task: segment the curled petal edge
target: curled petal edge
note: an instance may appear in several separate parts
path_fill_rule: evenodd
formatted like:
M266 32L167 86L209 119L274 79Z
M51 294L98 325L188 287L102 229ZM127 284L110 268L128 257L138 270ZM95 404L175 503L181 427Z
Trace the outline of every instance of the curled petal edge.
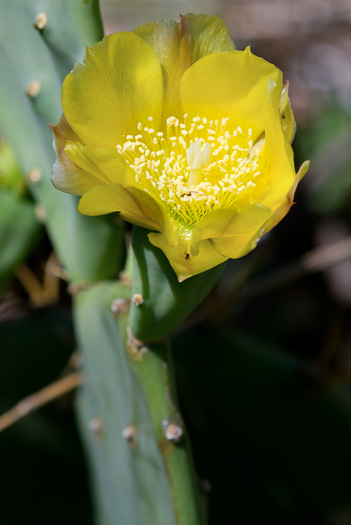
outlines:
M118 212L122 218L131 223L141 227L159 231L164 231L167 229L166 218L162 209L146 192L133 187L124 187L119 184L96 186L80 198L78 209L82 214L93 216L111 213Z
M286 216L294 202L293 200L298 184L307 172L310 166L310 161L305 161L301 166L295 178L294 182L282 204L276 209L271 217L266 224L262 235L269 231L275 226Z
M71 141L81 144L78 138L70 126L64 114L62 114L61 118L55 126L49 126L54 136L54 149L56 150L57 158L53 166L51 179L53 184L57 189L66 193L77 195L82 195L96 186L102 184L99 179L85 170L78 167L66 154L65 149L68 142Z

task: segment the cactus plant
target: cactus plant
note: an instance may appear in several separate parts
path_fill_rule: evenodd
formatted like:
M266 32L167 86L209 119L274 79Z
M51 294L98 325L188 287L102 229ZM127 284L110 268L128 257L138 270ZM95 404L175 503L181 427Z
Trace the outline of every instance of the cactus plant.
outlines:
M135 342L132 338L127 342L128 305L130 298L130 289L125 285L105 282L86 291L76 297L75 320L79 342L84 351L86 382L80 391L79 400L80 424L86 447L90 458L97 513L97 523L105 525L124 524L147 525L151 523L157 525L196 525L204 523L197 485L189 455L187 440L177 406L174 390L171 363L166 342L148 348ZM116 320L111 310L111 304L115 306Z
M59 3L49 0L29 4L23 0L4 0L0 25L0 98L7 103L0 105L0 128L13 149L26 182L36 202L40 205L48 233L71 283L89 285L89 289L78 294L74 299L74 313L78 344L83 356L83 369L86 379L78 397L78 417L92 472L92 483L96 506L96 524L101 525L127 524L152 525L197 525L203 522L203 514L186 435L174 397L172 371L166 342L152 348L139 347L134 338L128 343L126 325L129 318L125 313L116 321L108 304L117 296L129 303L131 290L123 284L93 284L100 280L115 278L123 267L125 256L123 227L113 217L92 218L80 215L76 208L76 198L62 194L54 189L50 181L51 167L55 159L48 122L54 123L61 115L60 92L63 78L83 55L84 44L92 44L102 37L102 28L97 1L66 0ZM169 372L166 382L164 372L166 368ZM139 361L140 354L146 355ZM134 427L137 432L134 440Z
M30 5L24 0L5 0L0 25L0 99L7 102L0 106L0 128L10 142L35 200L40 204L47 231L70 280L78 291L73 302L77 342L83 357L84 384L78 394L77 413L91 469L97 525L203 525L206 520L187 435L177 404L168 335L201 301L221 275L223 261L245 255L288 212L300 177L307 171L306 163L296 175L290 143L295 128L287 91L283 92L282 76L278 69L247 51L235 51L228 30L218 17L186 15L177 22L162 22L138 28L135 32L112 35L87 50L83 66L74 62L83 60L83 44L91 45L103 36L97 0L46 0ZM50 182L51 166L55 160L48 123L57 122L52 128L58 158L54 165L53 182L58 189L81 196L79 211L88 215L118 212L133 224L132 249L126 268L131 285L114 281L125 265L124 227L112 216L93 218L78 214L76 197L57 192ZM149 161L155 178L144 168L147 143L151 147L154 160ZM60 86L66 74L61 100L66 114L61 117ZM160 128L157 132L143 123L147 120ZM141 138L144 149L134 154ZM142 134L130 135L137 128ZM162 181L159 168L161 155Z

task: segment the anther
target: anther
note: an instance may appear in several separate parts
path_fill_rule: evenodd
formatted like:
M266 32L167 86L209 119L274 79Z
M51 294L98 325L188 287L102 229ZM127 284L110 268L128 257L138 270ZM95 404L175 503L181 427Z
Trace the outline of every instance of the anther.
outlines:
M226 127L229 119L209 120L205 117L197 116L186 121L184 115L183 122L173 116L167 119L167 132L163 133L156 128L148 127L152 121L149 117L144 124L138 123L139 134L133 137L129 135L123 145L118 145L117 150L125 159L127 163L134 172L136 182L142 186L144 190L172 210L176 217L190 226L200 217L206 215L208 211L222 207L232 206L239 194L247 190L251 192L255 185L249 182L259 173L259 157L263 144L259 148L249 139L251 132L238 127L229 131ZM191 256L185 252L184 257Z

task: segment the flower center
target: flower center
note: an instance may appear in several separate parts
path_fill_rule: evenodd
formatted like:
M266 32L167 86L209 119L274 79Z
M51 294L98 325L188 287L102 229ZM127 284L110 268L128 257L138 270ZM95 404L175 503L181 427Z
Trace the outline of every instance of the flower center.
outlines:
M135 178L139 186L165 206L168 212L175 220L183 222L185 226L190 227L209 212L218 209L239 207L248 204L254 200L255 179L260 173L260 157L264 141L254 145L252 138L252 128L242 129L239 125L235 129L229 118L218 120L210 120L196 116L190 120L185 114L182 120L172 116L166 120L165 132L152 129L153 118L149 117L148 127L138 123L138 135L126 135L126 140L123 145L117 144L117 149L135 174Z

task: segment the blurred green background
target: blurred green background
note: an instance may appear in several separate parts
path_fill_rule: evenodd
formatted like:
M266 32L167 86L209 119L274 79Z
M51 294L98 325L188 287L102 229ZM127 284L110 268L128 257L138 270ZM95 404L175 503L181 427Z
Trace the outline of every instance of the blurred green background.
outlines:
M294 147L297 168L305 159L311 159L311 169L298 188L295 205L285 219L261 241L257 249L241 260L229 262L218 286L190 318L177 330L173 343L182 411L190 432L197 470L208 497L209 524L270 525L349 525L351 521L351 317L351 5L348 0L306 0L186 1L103 0L101 7L106 33L131 29L138 24L164 18L177 18L179 13L200 12L222 15L239 50L250 44L254 53L276 64L290 83L290 95L298 126ZM1 210L20 205L23 222L15 224L9 239L0 238L0 267L2 271L0 313L0 412L5 412L24 397L65 375L75 344L66 283L60 277L49 240L38 225L33 206L22 185L10 183L17 197L7 194L8 179L17 180L15 160L0 148ZM74 396L69 394L19 422L0 434L0 480L2 525L93 524L87 473L73 415ZM12 275L5 265L12 247L11 240L18 240L24 261Z

